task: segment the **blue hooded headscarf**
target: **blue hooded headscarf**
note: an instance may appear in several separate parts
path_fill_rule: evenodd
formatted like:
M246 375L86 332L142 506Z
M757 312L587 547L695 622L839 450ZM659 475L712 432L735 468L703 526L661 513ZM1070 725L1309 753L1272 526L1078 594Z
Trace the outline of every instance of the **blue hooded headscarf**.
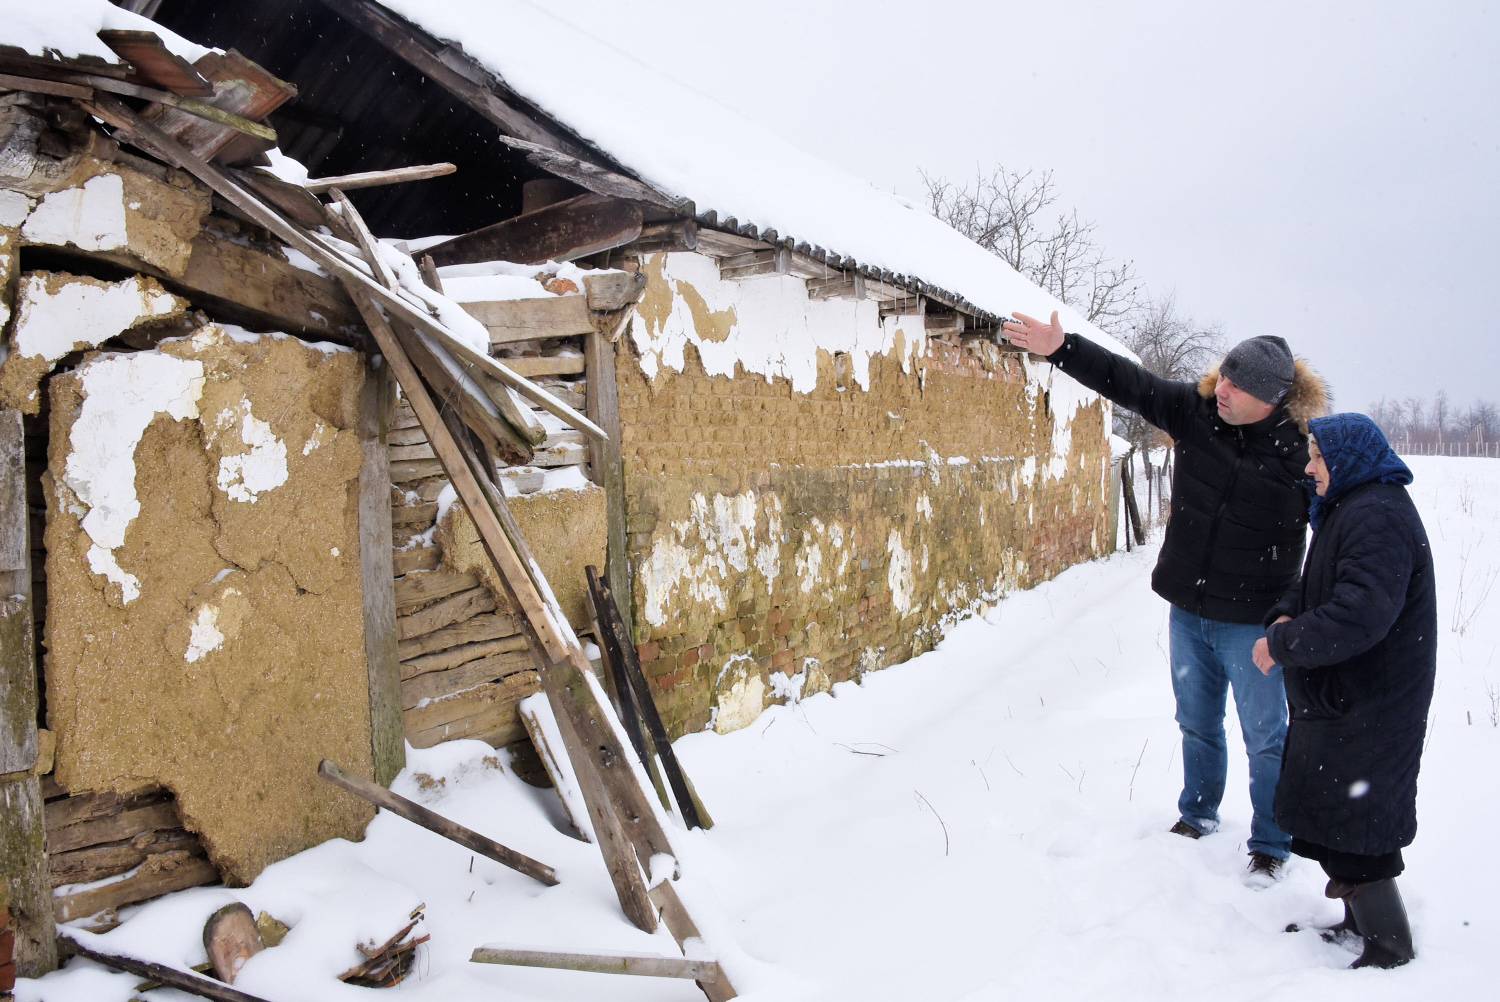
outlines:
M1355 413L1341 413L1309 420L1309 431L1315 439L1329 470L1330 482L1326 495L1311 498L1309 517L1315 531L1328 507L1350 491L1367 483L1410 485L1414 478L1411 471L1393 450L1381 429L1366 415Z

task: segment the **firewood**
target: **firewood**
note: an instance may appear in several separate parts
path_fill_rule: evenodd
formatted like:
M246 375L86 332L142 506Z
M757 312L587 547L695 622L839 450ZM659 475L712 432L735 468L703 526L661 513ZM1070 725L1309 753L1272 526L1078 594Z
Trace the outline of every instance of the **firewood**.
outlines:
M217 909L208 919L203 930L203 942L212 969L217 977L226 984L233 984L246 960L265 949L256 921L249 908L242 903L236 902Z

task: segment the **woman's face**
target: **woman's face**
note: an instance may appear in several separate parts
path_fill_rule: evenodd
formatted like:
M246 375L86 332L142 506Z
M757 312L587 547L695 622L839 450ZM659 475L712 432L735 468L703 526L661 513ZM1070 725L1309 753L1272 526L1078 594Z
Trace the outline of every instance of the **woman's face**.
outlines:
M1325 460L1315 438L1309 437L1309 461L1305 469L1305 473L1314 479L1316 494L1321 497L1326 495L1330 485L1330 474Z

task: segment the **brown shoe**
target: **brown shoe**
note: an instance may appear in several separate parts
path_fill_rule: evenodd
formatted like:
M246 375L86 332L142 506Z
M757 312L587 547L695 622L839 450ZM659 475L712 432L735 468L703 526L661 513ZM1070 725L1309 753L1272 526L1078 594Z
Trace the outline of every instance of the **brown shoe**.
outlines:
M1169 833L1177 835L1193 840L1199 839L1204 835L1201 831L1184 821L1180 820L1168 829Z
M1244 881L1247 886L1258 889L1266 888L1277 882L1283 875L1286 860L1258 852L1252 852L1245 872Z

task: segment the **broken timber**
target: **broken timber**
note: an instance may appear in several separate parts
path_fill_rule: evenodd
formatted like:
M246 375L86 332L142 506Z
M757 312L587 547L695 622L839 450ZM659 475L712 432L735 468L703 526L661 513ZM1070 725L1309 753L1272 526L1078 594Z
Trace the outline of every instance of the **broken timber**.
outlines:
M150 979L156 983L220 1002L266 1002L261 997L254 996L209 978L163 964L95 950L88 946L76 933L60 928L57 935L71 952L110 968Z
M716 961L636 953L599 954L539 950L491 945L474 949L470 962L585 972L701 980L719 980L724 974Z
M328 177L307 180L302 186L307 192L322 193L337 188L346 191L429 179L453 174L457 169L455 164L444 162L435 164L414 166Z
M505 846L369 781L346 775L337 765L326 759L320 763L318 772L321 777L372 804L387 809L398 816L548 886L555 886L559 882L552 868Z
M568 261L631 243L642 234L643 211L638 204L592 193L585 193L496 223L432 246L426 250L439 266L499 260L525 264L539 264L549 261Z
M604 438L596 425L489 357L465 345L426 310L369 276L378 272L373 260L358 268L342 252L291 223L217 169L116 100L103 95L89 108L111 125L192 174L286 242L334 274L350 294L403 390L437 457L474 522L482 543L514 608L521 612L519 623L533 651L547 698L555 711L565 747L577 773L603 856L626 915L646 932L657 927L656 907L679 945L698 935L669 878L648 892L642 874L643 862L655 870L676 858L656 810L626 752L620 731L586 656L529 551L489 470L479 461L455 412L440 412L394 331L392 321L430 335L441 347L482 368L534 400L547 400L567 413L572 424ZM726 977L699 982L712 1002L736 996ZM355 212L347 220L357 231L363 226ZM367 255L375 256L367 234L363 235Z

